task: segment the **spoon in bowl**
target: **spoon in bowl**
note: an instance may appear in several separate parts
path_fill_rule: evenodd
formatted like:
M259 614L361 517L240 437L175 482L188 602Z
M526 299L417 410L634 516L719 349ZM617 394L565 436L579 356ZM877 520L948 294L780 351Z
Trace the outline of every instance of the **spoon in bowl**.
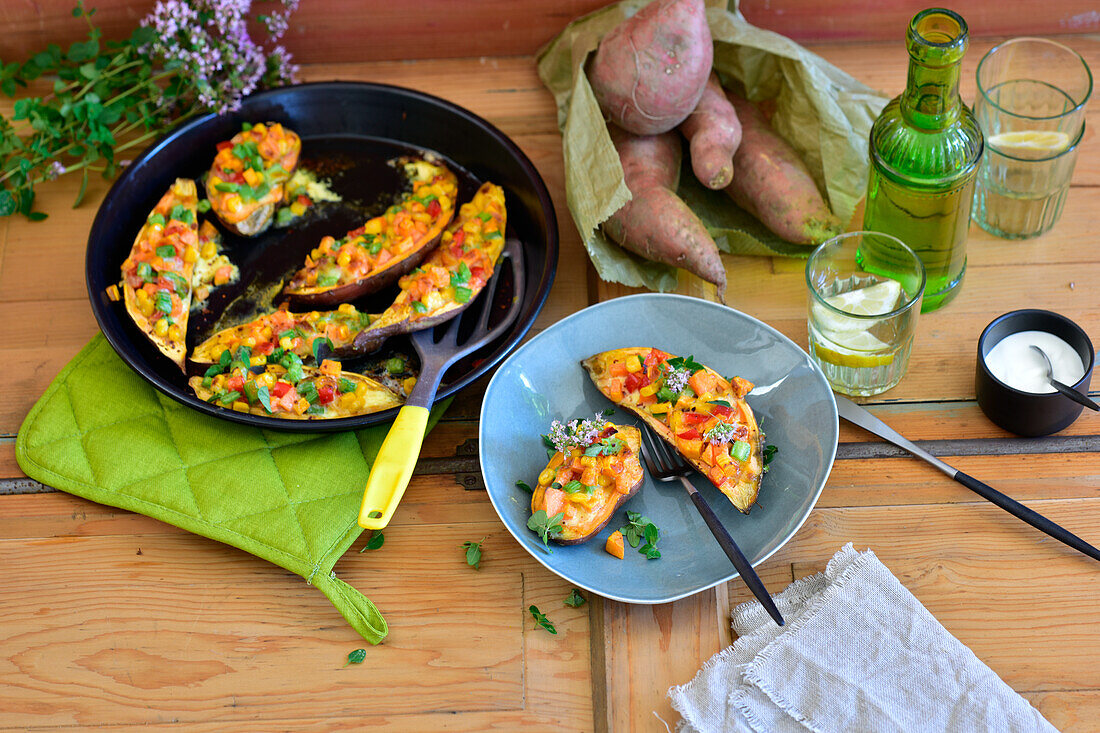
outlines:
M1091 399L1065 384L1054 379L1051 361L1046 353L1037 345L1031 343L1030 348L1039 353L1043 360L1046 366L1046 379L1056 390L1065 396L1095 411L1100 411L1100 406Z

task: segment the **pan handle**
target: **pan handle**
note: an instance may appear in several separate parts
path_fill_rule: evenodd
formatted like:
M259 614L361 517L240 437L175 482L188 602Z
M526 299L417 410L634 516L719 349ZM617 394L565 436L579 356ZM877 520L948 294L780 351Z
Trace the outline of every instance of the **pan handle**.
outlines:
M385 528L389 522L410 481L423 442L429 414L429 408L407 404L401 408L376 457L369 475L358 520L359 525L363 528L377 530Z

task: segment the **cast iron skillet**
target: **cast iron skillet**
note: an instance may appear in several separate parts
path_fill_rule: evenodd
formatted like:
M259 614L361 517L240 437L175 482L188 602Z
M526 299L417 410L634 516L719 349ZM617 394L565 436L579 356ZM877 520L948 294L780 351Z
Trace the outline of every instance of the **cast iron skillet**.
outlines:
M556 270L558 247L556 217L546 186L527 156L497 128L461 107L428 94L388 85L346 82L324 82L283 88L250 95L237 112L224 116L207 115L178 127L135 160L112 186L93 223L86 253L86 279L93 312L105 337L124 361L157 389L185 405L214 416L267 429L306 431L346 430L387 421L396 416L396 409L357 417L323 420L292 420L234 412L197 399L186 384L186 376L148 341L129 317L122 302L111 302L105 288L120 280L120 269L146 216L177 176L199 178L210 166L217 143L233 137L244 122L277 121L297 132L303 139L302 165L330 179L345 202L320 206L301 223L286 229L273 229L254 239L238 237L221 228L226 253L241 268L241 282L215 291L204 312L192 311L187 339L189 351L218 328L233 325L269 308L281 280L289 275L326 233L339 237L394 202L403 181L387 160L425 150L440 154L459 178L459 205L470 199L480 182L491 181L503 187L506 196L508 236L518 238L525 248L525 294L519 319L502 337L454 365L445 376L437 400L453 395L493 367L522 340L544 304ZM404 339L393 339L376 355L344 362L344 369L360 372L393 352L417 358ZM354 302L362 311L380 314L397 293L395 286ZM508 282L498 298L501 310L509 289Z

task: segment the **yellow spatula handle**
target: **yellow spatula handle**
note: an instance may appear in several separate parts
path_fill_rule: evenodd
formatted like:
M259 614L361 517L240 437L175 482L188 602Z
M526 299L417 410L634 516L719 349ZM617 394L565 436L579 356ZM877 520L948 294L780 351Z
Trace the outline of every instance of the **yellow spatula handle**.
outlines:
M390 520L408 485L423 442L429 411L426 407L406 405L401 408L381 447L369 475L358 521L360 527L377 530L385 528Z

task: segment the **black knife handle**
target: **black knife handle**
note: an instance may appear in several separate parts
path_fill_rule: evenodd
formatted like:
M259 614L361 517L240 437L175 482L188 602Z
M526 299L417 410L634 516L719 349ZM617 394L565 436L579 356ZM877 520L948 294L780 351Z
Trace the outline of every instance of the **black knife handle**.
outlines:
M989 501L1039 530L1094 559L1100 560L1100 550L1047 518L997 490L959 470L954 477L957 481Z
M689 491L690 495L697 509L714 536L752 593L756 597L779 626L784 626L785 622L759 577L706 500L698 491Z

